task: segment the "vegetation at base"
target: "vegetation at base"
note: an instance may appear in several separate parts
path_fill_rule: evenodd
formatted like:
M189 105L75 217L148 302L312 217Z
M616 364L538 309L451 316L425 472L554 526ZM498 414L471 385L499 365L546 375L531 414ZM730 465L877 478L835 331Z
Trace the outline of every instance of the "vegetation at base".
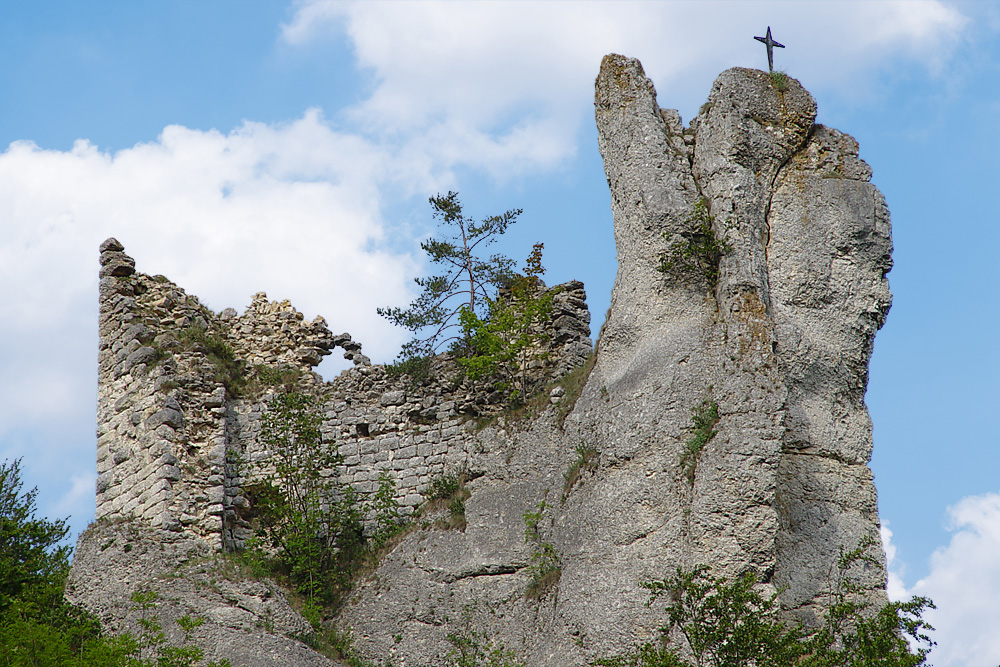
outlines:
M692 419L693 431L682 452L679 463L685 474L689 483L693 485L698 458L704 448L714 437L718 433L714 428L719 420L718 405L714 400L708 399L692 409Z
M427 503L422 512L430 511L445 506L449 512L446 519L440 519L435 522L434 527L442 529L455 529L464 531L466 526L465 509L465 501L472 495L465 487L466 477L464 472L459 474L443 475L432 480L431 487L427 496Z
M524 513L523 518L525 525L525 543L531 545L532 552L527 570L532 579L525 593L525 597L532 599L538 599L545 596L549 591L557 585L561 575L561 562L555 546L550 542L545 541L540 528L540 524L549 505L543 500L536 505L536 510Z
M708 201L702 197L694 206L686 221L689 225L694 227L694 231L683 235L681 239L670 242L671 235L664 236L669 244L668 249L660 254L658 270L666 274L674 274L680 272L693 272L705 277L713 291L717 285L719 274L719 264L723 256L732 251L732 247L723 239L718 238L713 230L714 217L710 214Z
M435 220L439 220L443 235L420 243L431 262L444 268L440 275L414 279L423 291L407 308L378 308L376 312L391 322L415 333L424 332L404 345L400 354L400 361L433 355L444 346L464 346L468 342L459 321L460 313L465 310L483 317L489 299L495 296L497 287L508 281L512 275L513 261L502 255L482 256L483 251L501 236L520 214L521 209L512 209L500 215L488 217L479 222L464 215L456 192L429 198Z
M319 653L332 660L339 661L348 667L376 667L374 663L361 657L353 646L353 638L349 631L342 631L330 625L321 626L317 625L315 631L309 635L298 637L300 641ZM379 667L391 667L391 663L382 663Z
M155 597L147 593L139 594L142 614L139 634L127 633L112 637L102 636L99 622L94 616L66 602L63 596L69 565L70 548L61 544L69 531L64 520L51 521L35 517L37 489L23 491L19 460L0 463L0 664L4 667L191 667L203 660L203 654L187 642L179 647L167 645L161 629L150 613L155 604ZM187 616L178 620L187 639L201 621ZM229 663L224 661L210 663L204 667L227 667Z
M447 641L454 647L443 657L443 664L447 667L526 667L525 663L517 658L515 653L507 649L503 644L490 639L484 634L466 628L459 632L448 634Z
M925 664L932 642L925 632L933 629L920 618L924 610L934 606L927 598L915 597L906 602L890 602L873 612L870 604L860 601L863 591L849 580L848 571L858 561L876 562L865 553L875 544L870 540L840 558L831 597L834 601L819 627L811 630L778 619L777 594L765 595L760 592L756 576L749 572L731 581L711 577L707 565L688 571L680 569L670 578L640 584L650 592L650 604L666 598L666 623L661 627L659 641L647 643L624 655L598 660L592 664L613 667L913 667ZM912 651L908 639L918 648Z
M130 665L147 665L159 667L192 667L204 660L204 650L190 643L193 630L205 623L203 618L184 615L176 620L184 635L183 643L179 646L172 646L166 643L166 636L158 619L153 614L160 596L152 591L136 591L129 599L136 605L140 612L138 623L140 627L138 635L127 634L122 637L132 650L131 658L136 662L126 663ZM226 659L207 663L204 667L230 667L230 662Z
M267 460L249 464L251 477L258 480L246 486L255 532L243 557L255 571L284 579L313 607L335 607L350 589L352 577L381 546L402 528L403 520L395 495L395 485L389 474L381 473L377 490L369 502L361 502L352 486L340 483L335 473L344 460L337 450L322 442L320 430L321 420L315 399L297 392L284 392L273 395L261 420L260 443L272 454ZM370 517L373 527L365 533L365 516Z

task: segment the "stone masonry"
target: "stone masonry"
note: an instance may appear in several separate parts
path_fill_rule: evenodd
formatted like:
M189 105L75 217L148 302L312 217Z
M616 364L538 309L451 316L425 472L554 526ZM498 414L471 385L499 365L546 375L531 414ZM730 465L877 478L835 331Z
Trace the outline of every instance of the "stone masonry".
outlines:
M273 302L260 292L241 316L229 308L217 315L163 276L148 276L135 271L135 263L114 238L101 245L97 517L107 519L138 518L154 527L191 534L227 550L239 546L248 535L249 525L241 516L248 500L242 495L244 460L266 461L269 454L256 442L271 386L244 386L261 369L285 373L298 390L318 397L323 411L322 440L345 457L339 480L354 486L362 499L375 491L380 473L388 471L395 481L398 501L407 514L420 505L433 478L465 467L474 417L495 410L486 387L440 380L413 382L372 364L349 334L332 335L322 316L308 323L287 301ZM583 283L573 282L558 287L551 316L550 354L538 372L554 378L583 363L591 352L589 317ZM311 369L336 347L355 365L327 384ZM451 363L445 354L434 361L439 366Z

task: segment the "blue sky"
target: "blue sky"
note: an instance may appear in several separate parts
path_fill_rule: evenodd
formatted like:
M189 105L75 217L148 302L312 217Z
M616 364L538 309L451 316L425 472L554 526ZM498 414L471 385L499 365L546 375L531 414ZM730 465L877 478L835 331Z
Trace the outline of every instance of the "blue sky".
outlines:
M856 136L892 211L895 267L889 276L895 303L877 339L867 399L875 427L874 469L882 520L891 532L893 591L930 594L939 604L937 665L1000 663L1000 641L988 636L1000 623L1000 441L995 424L1000 398L998 335L1000 281L992 260L1000 241L994 195L1000 146L1000 5L992 2L398 3L236 1L135 3L38 1L0 3L0 200L0 283L7 305L0 332L0 458L22 456L28 484L39 486L41 509L50 516L71 516L76 531L93 519L97 245L108 236L118 236L143 272L165 274L216 309L245 307L259 289L352 334L375 361L389 361L405 337L375 315L375 306L406 304L422 267L418 240L433 229L426 197L454 188L475 217L524 208L501 249L521 260L542 240L549 283L581 278L587 286L596 331L608 304L616 263L608 195L593 128L592 88L602 54L614 51L641 59L665 107L677 108L687 122L705 99L715 75L729 66L766 66L765 50L751 38L768 27L787 48L775 52L776 65L801 81L818 100L820 121ZM328 358L321 370L331 376L343 363Z

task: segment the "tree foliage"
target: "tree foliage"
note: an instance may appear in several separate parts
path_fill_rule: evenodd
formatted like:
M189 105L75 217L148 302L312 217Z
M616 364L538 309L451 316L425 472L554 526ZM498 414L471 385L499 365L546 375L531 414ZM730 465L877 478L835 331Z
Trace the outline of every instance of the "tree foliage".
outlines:
M188 643L190 632L202 621L188 617L180 619L186 642L181 646L168 645L159 624L152 616L156 598L148 592L132 598L142 609L139 634L126 633L113 637L102 636L98 620L85 611L67 603L63 597L71 549L61 543L69 531L64 520L51 521L35 517L37 489L22 491L19 461L0 463L0 667L192 667L203 660L203 652ZM229 662L210 662L204 667L227 667Z
M925 664L932 642L926 632L931 629L921 618L923 611L934 606L928 598L915 597L906 602L890 602L873 611L847 575L852 565L860 561L874 561L865 553L872 543L867 543L839 558L834 587L830 594L832 603L819 628L809 630L798 624L788 624L778 618L777 594L763 595L754 574L749 572L732 581L711 577L707 565L687 571L680 569L667 579L640 584L650 592L650 604L663 598L667 599L665 624L661 628L659 641L645 644L633 651L617 657L598 660L593 664L617 667L914 667ZM908 639L918 647L912 651Z
M0 464L0 615L4 614L16 601L26 601L47 596L51 587L59 585L68 570L70 547L58 544L67 536L68 528L64 520L51 521L35 517L37 489L23 492L20 476L20 460Z
M495 298L487 298L487 314L483 318L464 306L459 313L462 330L468 341L468 354L459 361L471 379L492 379L495 387L515 400L531 394L535 387L529 372L534 362L541 361L547 356L545 344L550 338L544 326L551 313L556 290L545 290L541 278L545 271L541 263L543 244L537 242L528 258L522 273L512 275L506 288Z
M322 442L320 413L313 398L297 392L285 392L274 394L262 418L260 441L272 455L266 460L252 463L251 467L258 481L247 486L254 512L256 535L250 542L252 555L289 580L312 604L333 604L347 588L355 568L367 550L378 547L401 526L402 518L395 497L395 484L387 474L380 475L378 489L370 503L361 503L353 487L338 482L337 473L344 460L336 449ZM365 533L364 520L369 511L373 516L374 529L368 537Z
M717 284L719 276L719 267L722 257L732 251L732 247L722 238L716 236L714 229L714 217L710 214L708 201L702 197L694 206L686 221L695 230L683 234L682 238L671 241L673 236L669 234L664 237L670 243L665 251L660 253L658 271L667 274L673 274L679 272L691 272L703 275L713 289Z
M502 214L488 217L479 222L464 215L456 191L430 198L434 218L440 223L442 235L420 243L431 262L442 269L441 274L414 279L423 291L407 308L378 308L377 312L395 324L414 332L423 332L404 345L400 358L409 359L434 354L444 346L464 343L468 341L459 319L463 310L484 317L490 300L496 294L497 286L505 284L512 276L513 261L499 253L485 257L482 252L502 235L521 213L521 209L511 209Z

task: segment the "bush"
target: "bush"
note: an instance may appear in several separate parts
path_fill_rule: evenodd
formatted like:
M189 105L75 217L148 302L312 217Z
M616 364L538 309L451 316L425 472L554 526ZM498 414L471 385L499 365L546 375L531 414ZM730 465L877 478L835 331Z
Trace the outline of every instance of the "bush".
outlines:
M62 596L69 567L69 547L59 545L69 531L63 520L52 521L35 517L37 488L23 493L20 477L20 460L0 464L0 663L5 667L192 667L204 658L201 650L188 644L191 631L203 621L188 616L178 619L185 636L185 643L180 647L168 646L159 623L148 613L155 607L156 595L144 592L132 596L142 613L139 636L128 633L115 637L102 637L97 619L83 610L66 603ZM204 667L228 667L228 660L209 663Z
M239 396L245 388L246 382L244 363L236 358L235 352L222 335L210 331L199 325L191 325L179 333L178 340L183 351L202 351L215 370L215 379L223 384L232 395Z
M553 544L544 540L541 532L540 523L549 505L543 500L537 504L536 510L524 513L523 517L525 525L525 543L532 546L532 552L527 570L532 579L526 591L525 596L530 599L537 599L542 597L558 584L561 574L561 562L558 552Z
M597 449L591 445L586 445L582 443L576 447L577 458L571 465L564 476L564 483L562 496L562 500L565 501L572 489L580 478L583 473L595 471L600 463L600 455Z
M482 318L469 308L462 308L458 316L467 344L465 354L457 360L471 380L486 380L492 382L494 389L504 394L510 404L521 404L538 389L545 379L528 372L548 357L547 346L550 337L545 326L550 317L556 289L545 290L540 278L545 270L541 264L543 244L537 243L528 258L522 274L511 275L503 293L494 299L487 298L488 313Z
M350 587L352 578L370 554L379 548L403 526L403 519L395 498L395 484L385 472L379 477L379 486L370 503L361 503L353 487L339 483L336 474L344 459L337 451L321 441L321 419L314 399L299 392L274 394L261 421L260 441L272 456L251 466L257 481L245 487L252 506L247 516L253 518L256 535L250 540L247 560L257 565L267 564L273 573L285 577L308 604L335 606ZM373 529L365 536L365 515L371 515Z
M703 198L696 203L687 219L688 225L694 227L694 231L681 234L683 238L670 242L672 237L668 234L665 238L670 243L666 251L660 253L658 270L664 274L693 273L703 276L714 291L718 281L720 261L724 255L732 251L732 247L723 239L717 237L713 228L714 218L709 211L708 201Z
M427 497L427 504L422 511L433 510L445 506L448 511L447 519L438 519L435 523L435 527L442 529L456 529L464 531L466 527L465 510L465 501L472 495L465 487L465 473L444 475L433 479Z
M444 664L448 667L525 667L524 663L517 658L516 654L509 650L501 643L491 640L483 634L465 628L460 632L449 634L446 639L453 647L444 657Z
M321 442L320 428L321 418L312 398L298 392L274 394L261 421L260 443L272 454L269 459L253 464L254 477L260 480L247 488L256 521L256 534L250 544L251 549L269 557L276 572L286 576L295 588L310 601L334 602L346 586L348 579L347 565L363 547L363 511L352 487L340 485L332 474L342 462L342 456Z
M717 433L714 427L720 419L717 403L713 399L708 399L692 409L692 418L693 430L692 434L686 443L680 459L680 466L684 471L689 483L693 485L698 458L701 452Z
M907 602L890 602L873 613L868 603L860 602L862 591L848 580L847 571L857 561L875 560L864 554L875 543L868 541L840 558L832 597L833 603L818 630L809 631L799 624L790 625L778 618L777 594L765 595L760 592L757 576L747 573L731 581L711 577L707 565L687 571L680 569L670 578L640 584L650 592L649 605L664 597L667 601L665 624L661 627L659 641L645 644L624 655L598 660L593 664L616 667L914 667L925 664L932 643L925 631L931 629L921 618L923 610L934 606L928 599L916 597ZM913 653L906 638L912 639L918 647Z

